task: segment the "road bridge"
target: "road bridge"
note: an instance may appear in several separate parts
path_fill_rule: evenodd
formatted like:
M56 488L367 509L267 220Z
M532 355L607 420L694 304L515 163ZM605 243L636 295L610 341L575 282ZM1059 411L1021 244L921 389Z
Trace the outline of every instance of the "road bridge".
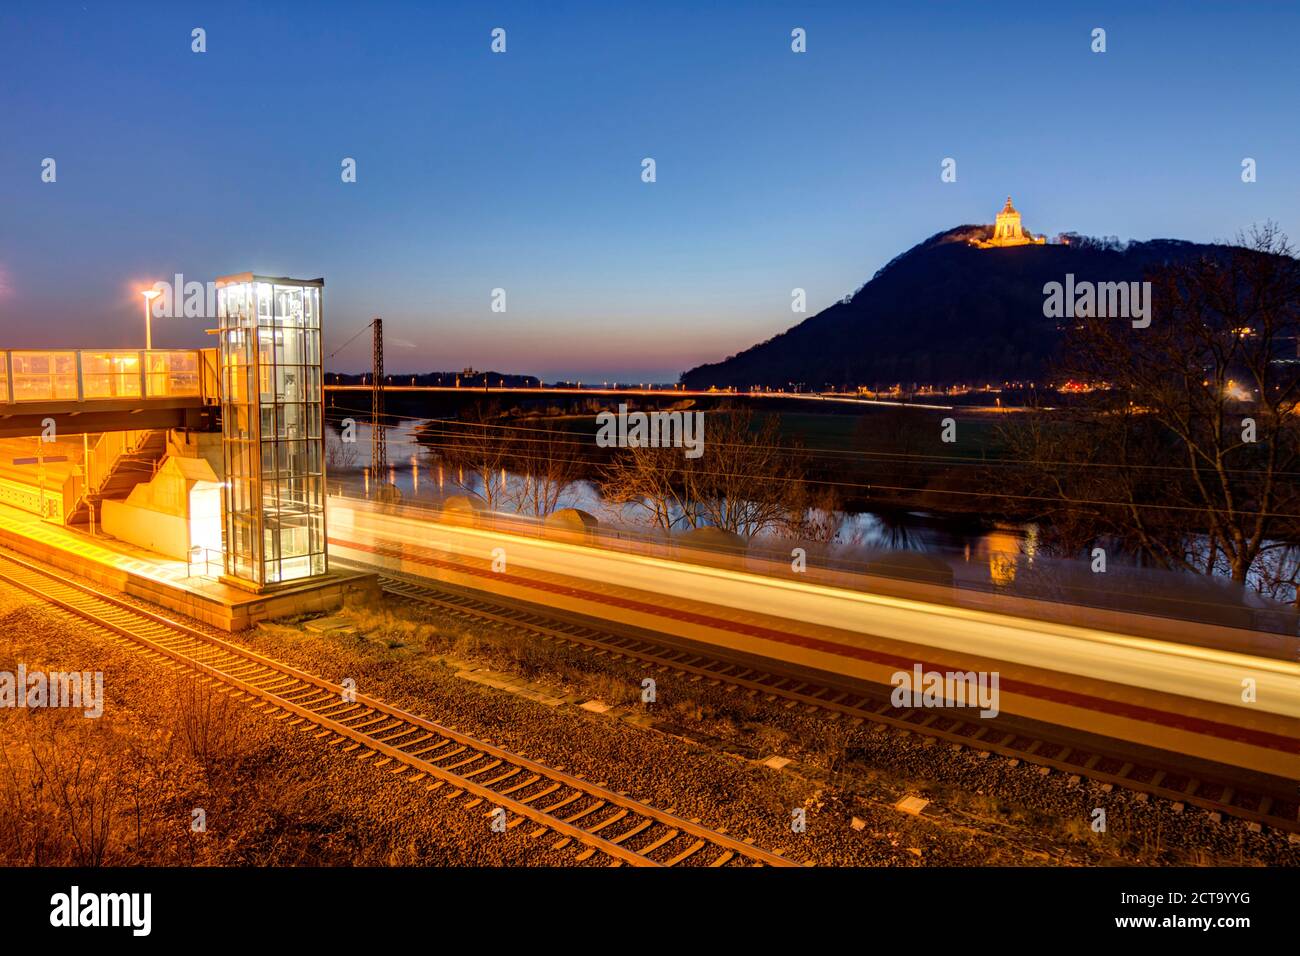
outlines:
M565 386L561 385L519 386L479 386L468 384L454 386L401 384L391 375L383 390L388 393L484 395L500 394L525 396L570 397L581 396L606 397L703 398L729 398L793 399L804 401L914 408L936 410L953 410L953 405L881 399L856 394L762 390L690 390L678 388ZM371 394L372 385L332 384L327 382L324 387L327 394L344 395L354 393Z

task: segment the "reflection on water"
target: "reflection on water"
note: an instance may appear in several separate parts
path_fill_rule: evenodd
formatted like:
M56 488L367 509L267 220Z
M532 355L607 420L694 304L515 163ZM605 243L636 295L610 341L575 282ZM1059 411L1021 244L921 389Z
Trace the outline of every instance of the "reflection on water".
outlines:
M1252 589L1229 584L1225 574L1214 579L1144 568L1130 556L1112 553L1111 565L1125 564L1127 575L1108 574L1103 583L1091 572L1087 560L1052 559L1040 554L1038 526L1032 524L992 523L975 518L893 510L842 515L835 544L863 559L873 551L921 552L944 560L953 570L955 586L987 588L1035 596L1048 601L1122 607L1183 618L1190 617L1233 626L1293 633L1297 626L1295 615L1279 619L1239 616L1248 609L1263 606ZM415 440L413 423L389 430L387 440L389 459L382 483L369 474L370 441L367 426L358 422L356 443L344 448L332 427L326 436L329 492L375 498L394 486L403 501L436 505L447 497L480 491L479 477L445 467ZM595 515L605 526L645 529L642 509L605 503L593 482L583 480L570 485L555 506L578 508ZM754 544L765 550L786 550L791 543L770 535ZM1293 586L1267 595L1287 605L1296 599ZM503 471L494 484L513 488L520 479ZM1295 562L1300 556L1292 549L1277 552L1273 559Z
M990 577L993 583L999 586L1008 586L1014 582L1016 573L1017 559L1021 549L1022 536L999 529L991 532L985 536L984 543L987 551Z
M894 551L912 551L954 557L968 563L987 563L993 581L1009 585L1015 578L1018 563L1033 559L1036 530L1033 526L998 525L993 531L969 519L899 510L845 514L843 518L836 544ZM482 490L479 477L459 469L450 474L415 439L415 422L388 429L387 442L389 461L385 480L397 487L403 500L436 504L449 495L476 494ZM329 484L332 492L371 497L375 492L375 482L368 466L370 447L369 426L358 420L352 455L342 455L337 433L330 429L326 440L330 451ZM644 528L641 510L629 505L615 505L604 501L594 483L582 479L569 487L559 500L557 508L577 508L593 514L604 523ZM502 485L517 482L519 477L502 470Z

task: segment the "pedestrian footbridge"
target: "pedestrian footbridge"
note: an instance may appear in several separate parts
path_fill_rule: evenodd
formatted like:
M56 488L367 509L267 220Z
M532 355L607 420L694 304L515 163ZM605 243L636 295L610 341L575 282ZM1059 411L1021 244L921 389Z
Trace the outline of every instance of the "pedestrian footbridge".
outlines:
M216 349L152 350L9 350L0 352L0 439L55 433L98 433L122 430L208 427L219 399Z

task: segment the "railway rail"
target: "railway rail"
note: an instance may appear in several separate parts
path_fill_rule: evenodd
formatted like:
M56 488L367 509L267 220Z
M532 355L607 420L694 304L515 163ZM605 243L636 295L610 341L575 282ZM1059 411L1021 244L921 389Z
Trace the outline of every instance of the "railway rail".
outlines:
M1238 818L1300 836L1300 803L1296 790L1280 785L1270 791L1232 781L1188 773L1173 766L1113 753L1092 745L1083 746L999 726L995 721L969 721L930 709L894 708L885 694L878 696L711 655L695 648L688 649L592 626L480 594L433 586L389 574L380 574L381 587L391 596L433 607L462 619L524 630L549 641L640 661L650 666L721 684L729 684L766 698L839 714L895 729L912 732L980 753L993 754Z
M229 689L288 726L312 734L320 743L442 793L489 818L503 808L505 829L531 822L533 839L555 834L554 850L563 850L573 842L579 862L601 853L615 865L658 866L795 866L799 863L735 837L571 774L317 677L63 577L30 561L0 554L0 579L108 632L112 637L143 647L150 656L192 671ZM485 837L492 832L485 818Z

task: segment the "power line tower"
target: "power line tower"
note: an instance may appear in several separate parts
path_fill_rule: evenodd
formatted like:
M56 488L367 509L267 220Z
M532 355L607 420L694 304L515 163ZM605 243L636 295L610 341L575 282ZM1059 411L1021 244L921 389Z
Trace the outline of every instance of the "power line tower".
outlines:
M376 317L372 320L373 338L372 410L372 474L375 482L381 482L383 473L387 471L386 442L386 432L382 423L384 418L384 376L383 333L382 318Z

